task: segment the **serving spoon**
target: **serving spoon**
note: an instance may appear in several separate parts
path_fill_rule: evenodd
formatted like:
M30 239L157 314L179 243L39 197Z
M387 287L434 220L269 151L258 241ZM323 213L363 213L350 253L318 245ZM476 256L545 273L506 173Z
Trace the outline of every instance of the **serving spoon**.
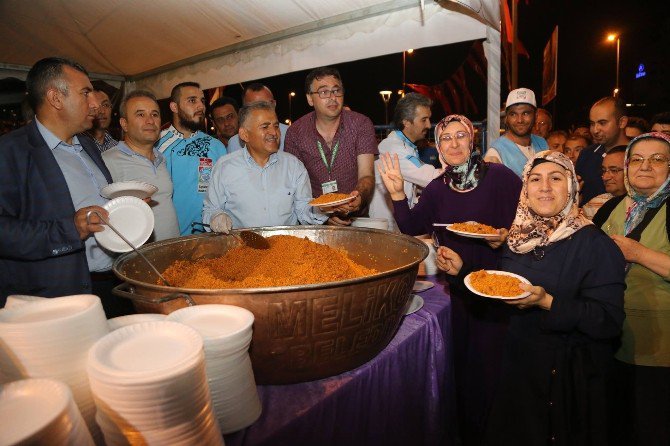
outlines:
M251 248L264 250L270 248L269 240L257 232L246 230L239 231L239 235L234 233L223 234L232 236L245 245ZM191 227L199 226L203 228L210 228L210 225L199 222L193 222Z

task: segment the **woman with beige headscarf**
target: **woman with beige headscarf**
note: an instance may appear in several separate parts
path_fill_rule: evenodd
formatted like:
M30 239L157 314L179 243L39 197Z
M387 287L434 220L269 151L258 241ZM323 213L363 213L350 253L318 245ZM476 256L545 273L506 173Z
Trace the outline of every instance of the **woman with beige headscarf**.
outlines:
M515 218L499 268L525 277L532 285L520 285L530 296L521 299L504 301L517 309L511 318L506 342L500 386L489 419L486 436L490 444L514 446L548 444L577 445L607 445L607 407L605 381L608 365L613 361L614 343L620 333L624 317L623 302L625 261L614 242L582 215L578 208L578 186L573 165L563 153L545 151L539 153L525 165L522 177L523 186ZM441 254L445 269L459 271L461 276L471 268L456 255L445 248Z

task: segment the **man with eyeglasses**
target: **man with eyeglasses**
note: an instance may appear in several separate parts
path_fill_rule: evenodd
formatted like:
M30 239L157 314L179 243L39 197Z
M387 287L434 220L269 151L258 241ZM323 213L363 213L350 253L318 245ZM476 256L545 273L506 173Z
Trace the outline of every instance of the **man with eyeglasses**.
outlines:
M216 132L217 137L227 148L231 139L238 133L239 127L239 120L238 115L239 107L237 102L232 98L224 96L215 100L211 105L211 116Z
M303 163L308 171L313 196L317 197L324 194L334 192L351 194L356 199L335 209L327 224L344 226L352 224L351 217L365 215L374 189L374 157L378 154L377 145L372 121L362 114L349 110L343 110L344 100L344 88L339 71L331 67L322 67L312 71L306 76L305 87L307 102L314 110L294 122L287 131L285 141L285 151L298 157Z
M506 103L505 125L507 129L503 135L493 141L485 155L485 161L489 162L502 163L521 177L525 164L539 152L548 149L546 139L531 133L536 120L536 99L533 91L526 88L518 88L509 93Z
M165 158L174 187L173 200L179 223L180 235L191 235L192 222L200 222L203 203L209 184L213 167L217 160L228 152L222 142L203 132L205 128L205 99L199 84L194 82L183 82L172 88L169 107L172 112L172 125L161 133L161 137L155 145Z
M598 195L590 200L582 208L587 218L592 219L601 206L614 197L625 195L626 191L624 180L624 161L626 146L616 146L609 151L602 160L601 175L602 180L606 192Z
M103 90L95 90L93 94L100 103L97 115L93 122L93 127L89 130L80 134L91 139L100 152L100 154L118 145L118 141L112 137L108 130L112 121L112 104L108 95Z
M378 148L380 153L398 154L399 165L404 181L404 191L410 209L417 203L420 191L434 179L443 173L443 169L439 169L430 164L423 163L420 159L416 142L425 138L431 127L431 108L432 102L429 98L417 93L408 93L399 100L394 111L393 122L395 129L380 143ZM387 219L389 223L389 230L400 232L393 216L393 204L389 193L383 183L381 176L377 174L375 191L370 204L370 217ZM381 160L374 162L379 165Z
M599 174L603 157L614 147L628 144L629 140L625 133L628 120L624 103L619 98L605 97L594 103L589 112L590 131L593 137L594 144L582 150L575 166L576 172L583 182L580 192L580 205L584 205L594 197L605 192L604 186Z

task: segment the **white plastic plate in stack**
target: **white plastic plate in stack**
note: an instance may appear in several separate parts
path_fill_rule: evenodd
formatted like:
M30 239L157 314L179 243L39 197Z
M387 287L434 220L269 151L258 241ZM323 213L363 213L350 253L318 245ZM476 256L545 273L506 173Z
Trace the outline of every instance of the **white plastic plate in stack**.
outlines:
M99 297L92 295L75 295L48 299L42 302L24 305L14 308L0 310L0 335L5 347L0 354L0 371L8 381L24 378L52 378L63 382L69 386L75 401L94 438L99 435L95 421L95 407L90 390L86 370L87 352L94 343L109 332L105 315Z
M4 308L8 309L12 309L26 304L43 302L49 298L27 295L8 295Z
M223 433L230 433L244 428L254 423L261 414L262 407L257 390L248 351L252 335L253 313L243 308L229 305L198 305L179 309L168 315L168 319L188 325L197 330L203 338L206 358L207 374L215 412Z
M211 406L211 399L206 378L203 345L200 335L191 328L179 323L167 321L151 321L125 326L114 331L100 340L90 349L88 359L88 374L98 410L97 417L108 445L133 444L140 442L147 444L191 445L196 444L223 445L222 436Z
M27 379L13 382L0 387L0 441L0 445L17 445L86 446L95 444L78 409L74 403L71 392L65 384L54 380L46 379Z
M144 322L157 321L162 321L166 319L166 315L162 314L154 313L144 313L140 314L134 314L116 317L108 320L108 324L111 332L112 331L126 326Z
M116 182L109 184L101 189L100 193L104 198L112 199L123 196L130 196L142 199L148 198L158 191L158 189L155 185L141 181L132 180L130 181Z

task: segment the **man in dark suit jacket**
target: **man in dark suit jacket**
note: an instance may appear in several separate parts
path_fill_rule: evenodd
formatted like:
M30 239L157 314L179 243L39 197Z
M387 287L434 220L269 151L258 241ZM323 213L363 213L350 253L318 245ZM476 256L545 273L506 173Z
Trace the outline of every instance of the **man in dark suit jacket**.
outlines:
M99 104L85 69L75 62L57 58L39 60L31 69L26 80L30 104L36 113L36 119L29 124L0 138L0 306L4 305L9 294L24 294L51 297L74 294L90 293L94 290L92 277L87 259L86 241L95 232L103 230L98 217L92 216L90 224L86 219L86 212L96 210L106 217L108 213L98 205L86 205L76 210L74 203L96 202L101 204L99 190L112 180L97 148L88 141L79 141L74 135L91 128ZM111 259L104 259L102 265L111 264ZM68 156L76 161L68 164Z

